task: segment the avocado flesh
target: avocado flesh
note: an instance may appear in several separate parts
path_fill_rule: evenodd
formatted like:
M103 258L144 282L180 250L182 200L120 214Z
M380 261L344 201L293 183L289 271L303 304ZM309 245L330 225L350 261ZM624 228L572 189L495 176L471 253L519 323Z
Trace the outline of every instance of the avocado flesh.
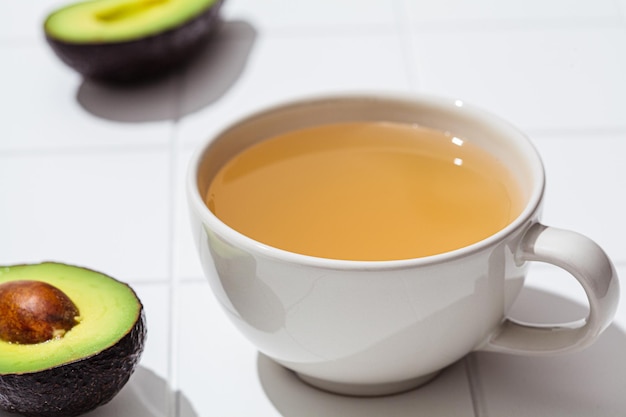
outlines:
M132 327L137 320L141 309L136 296L128 286L97 272L53 263L0 268L0 283L29 279L34 279L48 283L60 289L74 302L81 314L81 321L62 337L43 343L26 345L6 342L0 339L0 374L33 372L70 362L95 354L110 346L122 338Z
M44 24L44 29L47 36L63 42L81 44L121 42L139 39L172 29L199 15L214 4L217 0L95 0L86 2L72 4L56 11L49 15Z
M124 84L148 81L161 77L181 66L199 53L219 22L219 12L224 0L98 0L65 7L50 14L44 24L45 37L49 45L60 60L86 78L107 83Z
M70 417L82 414L110 401L126 383L138 364L142 353L147 332L143 307L133 291L129 286L103 274L84 268L56 263L0 267L0 284L8 281L28 279L36 279L50 284L62 290L74 302L81 312L81 320L61 338L31 345L0 342L0 409L32 417Z

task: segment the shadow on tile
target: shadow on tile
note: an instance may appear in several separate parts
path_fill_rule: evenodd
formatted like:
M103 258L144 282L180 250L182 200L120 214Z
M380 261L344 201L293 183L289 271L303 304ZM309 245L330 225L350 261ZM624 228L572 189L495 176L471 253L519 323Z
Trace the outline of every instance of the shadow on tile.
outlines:
M97 117L108 120L129 123L135 123L176 120L205 108L218 100L234 85L244 69L256 38L256 30L246 21L223 21L217 33L207 43L205 48L190 62L178 71L167 76L150 82L131 85L112 85L84 79L77 90L77 101L86 111Z
M306 417L329 416L356 417L376 417L383 416L406 417L424 414L433 417L441 416L474 417L474 412L466 372L465 362L461 361L447 368L431 382L420 388L401 394L379 397L354 397L337 395L319 390L304 383L292 372L277 364L266 356L259 354L257 365L260 381L265 393L279 413L286 417Z
M421 415L436 416L483 416L488 415L514 417L545 415L566 417L599 415L606 416L626 416L626 397L622 394L626 383L626 333L615 325L611 325L593 346L579 353L548 357L529 357L477 352L446 369L431 383L409 392L388 397L360 398L341 396L323 392L304 383L293 373L260 353L257 364L259 377L265 393L277 410L285 417L301 417L327 415L350 417L368 417L391 415L399 417ZM551 293L526 287L516 304L512 315L521 320L538 323L571 321L587 315L585 306Z
M169 402L174 398L165 380L146 368L139 366L123 389L108 403L84 415L86 417L117 417L121 416L136 417L168 417ZM176 399L178 408L181 412L180 415L187 417L198 417L190 402L183 394L179 392ZM0 417L14 417L18 415L0 411Z
M558 417L609 416L622 417L626 415L626 397L623 392L626 385L626 332L615 324L610 326L592 346L581 352L550 357L525 357L481 352L473 354L470 359L477 403L491 415L504 415L508 417L545 416ZM587 307L556 295L535 289L524 289L514 308L512 316L524 321L542 323L570 321L585 316L588 311Z
M114 417L121 416L144 417L167 417L169 414L168 410L172 408L169 402L174 400L174 396L167 382L149 369L139 366L127 384L111 402L83 416L88 417ZM175 401L179 410L185 410L185 417L197 417L190 402L181 392L177 392Z

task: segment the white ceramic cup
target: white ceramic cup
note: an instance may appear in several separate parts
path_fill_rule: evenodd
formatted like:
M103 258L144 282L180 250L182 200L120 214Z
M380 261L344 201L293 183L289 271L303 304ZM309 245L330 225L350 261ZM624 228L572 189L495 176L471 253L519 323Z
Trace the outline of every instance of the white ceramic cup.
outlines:
M612 321L618 302L618 280L613 264L598 245L580 234L543 225L539 222L544 190L544 169L538 153L523 133L496 116L458 100L421 96L359 94L309 98L268 108L229 126L199 149L190 163L187 185L193 232L202 264L216 298L236 327L264 354L293 371L310 384L337 393L356 395L382 395L404 391L426 382L444 368L470 352L479 350L531 355L557 354L579 350L591 344ZM227 160L249 145L291 130L319 124L346 121L387 121L413 123L449 132L476 142L506 164L521 184L526 208L510 225L478 243L442 254L407 260L383 261L332 260L302 255L271 247L247 237L224 224L202 202L212 177ZM546 262L565 269L583 286L589 301L589 315L576 322L544 326L518 323L506 316L519 293L530 261Z

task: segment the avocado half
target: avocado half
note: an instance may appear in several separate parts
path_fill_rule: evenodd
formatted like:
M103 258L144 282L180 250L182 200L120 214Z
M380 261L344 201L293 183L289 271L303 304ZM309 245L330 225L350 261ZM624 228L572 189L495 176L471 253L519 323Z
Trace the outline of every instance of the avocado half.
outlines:
M62 61L86 77L103 81L130 82L154 78L179 66L198 53L216 25L223 0L94 0L67 5L50 13L43 24L47 42Z
M58 263L48 262L39 264L0 267L0 288L11 288L25 283L40 282L48 284L64 293L74 304L78 311L74 326L49 340L38 343L19 343L0 339L0 409L32 417L70 417L82 414L110 401L126 383L137 366L143 350L147 331L143 306L135 293L129 286L106 275L86 268ZM7 289L0 299L0 309L9 309L1 301L7 299ZM5 313L0 319L0 327L11 324L3 323L3 318L12 315Z

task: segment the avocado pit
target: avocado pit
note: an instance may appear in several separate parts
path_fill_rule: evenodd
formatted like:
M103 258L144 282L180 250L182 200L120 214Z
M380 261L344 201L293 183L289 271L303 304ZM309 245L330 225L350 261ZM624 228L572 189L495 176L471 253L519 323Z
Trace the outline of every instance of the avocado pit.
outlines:
M10 343L29 344L36 344L62 337L78 323L79 310L69 297L62 291L56 287L45 282L34 280L16 280L0 284L0 339Z

